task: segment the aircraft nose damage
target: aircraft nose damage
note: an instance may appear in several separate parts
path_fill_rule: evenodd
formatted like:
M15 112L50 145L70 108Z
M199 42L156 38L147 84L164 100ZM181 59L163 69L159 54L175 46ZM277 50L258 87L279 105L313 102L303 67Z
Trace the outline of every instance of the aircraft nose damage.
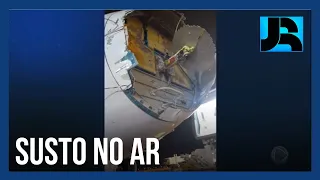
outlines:
M105 16L105 136L110 138L115 137L120 137L124 143L124 153L126 153L126 148L130 149L134 137L144 138L153 137L160 139L171 132L186 119L193 115L194 111L204 102L208 100L209 95L215 87L216 65L215 50L216 48L210 35L206 30L198 26L192 25L186 25L184 21L184 16L174 11L132 11L126 10L107 14Z

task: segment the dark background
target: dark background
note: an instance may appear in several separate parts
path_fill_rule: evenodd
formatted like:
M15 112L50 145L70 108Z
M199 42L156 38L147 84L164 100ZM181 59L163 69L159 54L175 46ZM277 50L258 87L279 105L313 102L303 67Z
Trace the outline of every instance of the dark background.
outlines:
M10 11L9 58L9 146L9 170L56 170L60 171L77 170L103 170L103 166L93 166L93 137L104 137L104 29L104 13L100 11L87 11L82 10L70 11L38 10L34 11L23 10L19 11ZM62 166L62 145L55 149L59 158L57 165L51 166L42 164L36 167L30 164L23 166L17 165L15 161L16 150L15 142L18 137L41 137L45 138L52 137L82 137L86 139L87 145L87 162L81 166L74 165L70 159L68 166ZM68 157L72 157L72 146L69 145Z
M279 170L288 171L292 170L299 171L311 170L311 46L311 20L310 11L222 11L217 14L217 49L218 57L217 96L217 164L218 170L231 170L235 171L246 170L255 170L259 171L266 170L272 171ZM259 43L259 16L304 16L304 53L261 53ZM275 146L282 146L287 149L289 155L286 163L277 166L271 159L271 152Z
M212 11L184 11L189 24L197 24L207 29L213 37L217 37L218 69L217 101L218 105L217 114L217 159L218 170L311 170L311 110L310 39L310 11L220 11L216 13ZM73 164L66 166L51 166L41 165L36 167L31 165L19 166L15 163L15 142L18 137L75 137L80 136L86 138L88 147L92 147L92 138L97 137L103 137L104 111L103 76L104 32L103 11L37 11L10 11L9 63L10 81L9 109L10 123L10 143L9 164L10 170L102 170L103 166L93 166L92 150L87 149L87 163L80 167ZM259 18L260 14L265 16L272 15L303 15L305 19L305 51L301 53L259 53ZM191 121L187 120L171 134L165 137L161 142L160 147L161 158L178 153L187 153L201 146L201 142L195 140L192 133ZM271 152L274 146L283 146L289 151L289 159L285 165L275 165L271 158ZM56 151L61 153L61 148Z

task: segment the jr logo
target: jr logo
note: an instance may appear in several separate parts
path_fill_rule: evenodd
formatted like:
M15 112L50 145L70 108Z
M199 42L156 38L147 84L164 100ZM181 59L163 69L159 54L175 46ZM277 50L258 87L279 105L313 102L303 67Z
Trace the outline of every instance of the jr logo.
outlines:
M295 17L260 17L260 52L303 52L303 17Z

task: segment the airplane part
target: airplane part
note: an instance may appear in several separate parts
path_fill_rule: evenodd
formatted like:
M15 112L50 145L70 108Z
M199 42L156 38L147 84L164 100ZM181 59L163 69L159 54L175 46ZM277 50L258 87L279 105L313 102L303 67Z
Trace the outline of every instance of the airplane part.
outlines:
M171 132L185 120L191 116L200 105L208 99L210 93L215 87L216 64L215 57L215 46L212 39L207 31L201 27L185 25L183 15L173 11L137 11L125 10L106 14L105 17L105 137L111 138L118 137L123 140L124 148L124 157L128 157L130 154L133 138L144 138L155 137L160 139Z
M195 135L197 139L202 139L215 135L216 131L216 99L215 99L201 105L200 106L195 112L194 115L194 121Z
M181 63L181 65L186 70L188 75L192 78L194 82L197 82L197 86L195 86L199 88L199 95L201 96L197 98L202 100L204 95L208 94L215 82L216 70L215 56L216 52L215 53L216 48L210 35L206 30L198 26L193 26L185 25L176 32L172 41L173 43L171 50L173 52L177 51L185 46L194 48L193 52L188 56L188 60Z

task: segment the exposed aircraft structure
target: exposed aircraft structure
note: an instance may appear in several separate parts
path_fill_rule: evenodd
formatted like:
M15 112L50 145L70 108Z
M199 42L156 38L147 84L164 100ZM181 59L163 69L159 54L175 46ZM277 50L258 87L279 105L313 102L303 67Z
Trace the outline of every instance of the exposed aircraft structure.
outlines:
M120 137L124 144L124 155L129 157L133 138L137 137L142 138L155 137L160 139L171 132L194 113L200 105L215 98L216 59L215 54L216 48L210 35L205 29L195 25L185 25L184 16L174 11L135 11L125 10L111 13L105 15L105 137ZM204 135L197 131L196 137L200 138ZM196 119L198 125L202 122ZM206 133L206 137L213 134Z

